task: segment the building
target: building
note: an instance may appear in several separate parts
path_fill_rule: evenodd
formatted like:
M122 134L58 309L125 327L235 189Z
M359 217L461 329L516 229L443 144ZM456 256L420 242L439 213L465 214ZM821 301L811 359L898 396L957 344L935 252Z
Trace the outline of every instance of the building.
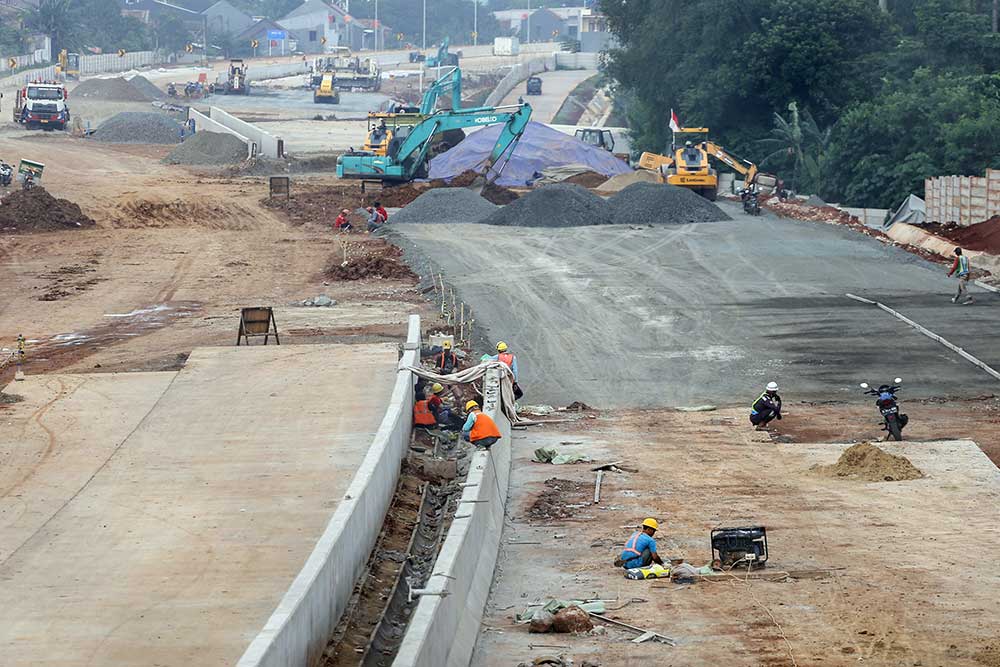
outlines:
M297 50L307 53L321 53L330 48L340 45L349 45L352 19L340 5L322 0L307 0L280 19L278 23L292 33L297 43Z
M568 40L580 40L582 51L601 51L611 44L611 36L607 29L607 19L594 8L582 7L572 7L542 8L529 13L521 9L506 10L493 12L503 34L518 37L523 42L542 42Z
M373 19L354 19L351 24L353 29L351 33L351 49L357 51L396 48L396 39L391 29L379 20L377 31L380 33L376 42L376 25Z
M239 34L255 23L252 17L225 0L119 0L123 15L135 17L147 24L153 22L161 15L174 14L191 24L193 30L197 30L207 24L209 34Z
M288 39L288 30L276 22L268 19L260 19L235 37L238 47L237 51L240 55L250 57L269 55L276 53L288 52L289 48ZM285 34L284 45L281 39L273 39ZM257 49L253 48L252 42L258 42Z

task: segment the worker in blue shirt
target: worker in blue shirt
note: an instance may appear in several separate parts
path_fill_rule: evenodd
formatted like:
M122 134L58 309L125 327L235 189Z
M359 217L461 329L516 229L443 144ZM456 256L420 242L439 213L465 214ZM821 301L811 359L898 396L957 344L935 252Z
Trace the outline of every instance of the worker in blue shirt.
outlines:
M640 530L633 534L626 542L625 547L615 562L615 566L627 569L646 567L653 563L664 565L663 561L657 552L657 547L653 536L658 529L658 522L652 518L647 518L643 522Z

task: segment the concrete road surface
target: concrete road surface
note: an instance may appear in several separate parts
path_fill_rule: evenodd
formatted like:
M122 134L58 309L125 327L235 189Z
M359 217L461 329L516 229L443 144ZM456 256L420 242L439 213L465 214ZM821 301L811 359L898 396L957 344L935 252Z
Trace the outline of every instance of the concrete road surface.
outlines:
M750 403L769 379L780 383L786 400L863 399L856 387L861 380L881 382L900 374L904 379L903 396L969 396L997 392L1000 383L952 352L881 311L844 298L845 291L883 300L1000 370L1000 296L973 288L979 304L963 307L949 302L954 286L942 267L839 226L744 216L735 205L723 204L735 221L646 227L500 228L477 225L399 225L393 229L420 269L440 269L473 310L489 341L506 340L518 356L525 402L564 405L575 400L606 407Z
M267 346L196 349L180 373L33 376L6 389L26 399L3 412L0 444L0 662L6 667L38 666L233 665L261 628L308 556L350 482L382 418L396 375L397 351L394 345Z
M503 104L515 104L520 96L532 106L532 121L550 123L571 91L581 82L597 74L594 70L558 70L539 74L543 81L542 88L542 95L534 95L530 96L526 94L526 82L519 83L509 95L503 99Z

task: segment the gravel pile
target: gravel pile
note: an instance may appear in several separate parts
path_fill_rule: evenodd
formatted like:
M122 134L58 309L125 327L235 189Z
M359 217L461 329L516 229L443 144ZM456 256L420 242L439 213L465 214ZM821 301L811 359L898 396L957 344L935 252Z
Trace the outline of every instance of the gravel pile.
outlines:
M612 224L646 224L650 223L671 224L687 224L728 220L732 219L713 203L686 188L665 184L639 182L628 186L610 198L608 203L612 211L611 220Z
M90 79L82 82L70 92L70 97L105 101L121 101L148 102L155 98L149 96L138 87L121 77L103 79Z
M391 217L392 224L407 223L472 223L481 222L499 208L473 191L460 187L454 188L434 188L422 194Z
M545 186L532 191L480 221L484 224L507 226L540 227L567 227L608 224L611 217L611 211L605 201L579 185L559 183Z
M91 137L95 140L110 143L170 144L180 142L180 124L168 116L153 112L122 112L113 116L101 124Z
M638 182L647 182L654 183L659 182L659 177L655 172L642 169L635 171L616 175L612 177L596 187L599 192L608 193L616 193L628 186Z
M164 92L160 90L157 86L141 75L137 75L128 80L128 83L150 100L155 100L164 96Z
M64 229L75 229L94 226L95 221L85 214L77 204L65 199L57 199L39 185L29 190L15 190L0 200L0 232L20 233L54 231Z
M197 166L210 165L227 165L241 162L247 159L247 144L231 134L200 131L190 136L182 143L174 149L164 158L164 162L171 164L193 165Z

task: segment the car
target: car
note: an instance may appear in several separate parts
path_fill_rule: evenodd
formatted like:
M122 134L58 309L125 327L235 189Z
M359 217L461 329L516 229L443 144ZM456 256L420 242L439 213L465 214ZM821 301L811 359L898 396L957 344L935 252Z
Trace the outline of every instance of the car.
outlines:
M527 79L526 86L526 95L542 95L542 81L540 77L532 76Z

